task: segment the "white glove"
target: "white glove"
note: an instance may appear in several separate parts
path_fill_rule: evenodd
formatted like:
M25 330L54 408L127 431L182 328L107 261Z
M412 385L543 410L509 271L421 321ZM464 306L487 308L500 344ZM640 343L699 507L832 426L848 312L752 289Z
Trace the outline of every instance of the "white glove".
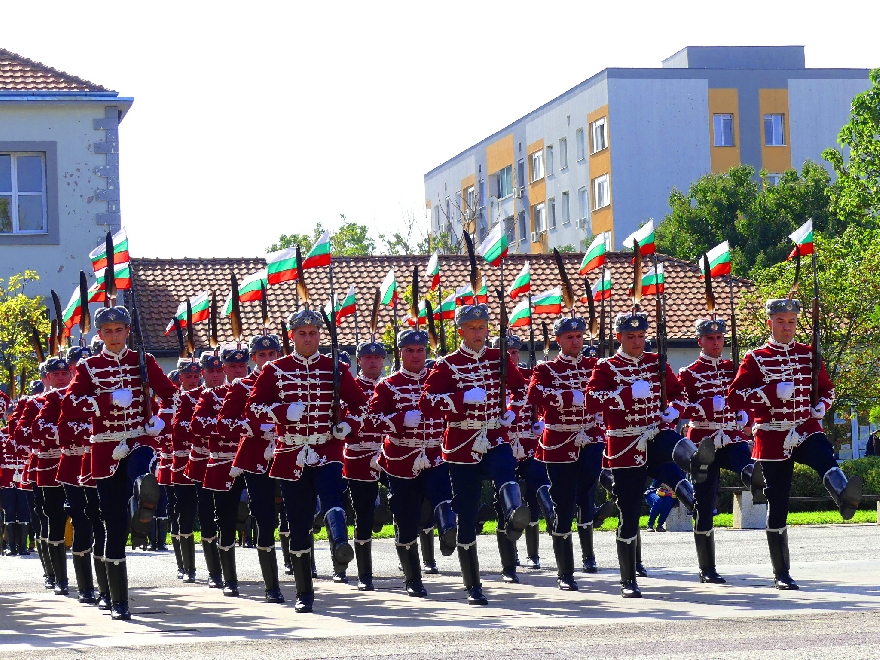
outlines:
M268 445L264 452L264 460L268 461L272 459L274 455L275 447L274 442Z
M132 390L126 388L123 388L112 391L112 400L113 404L121 408L128 408L131 404L133 400L133 394Z
M726 404L725 397L719 395L715 395L712 400L713 412L722 412L724 409Z
M148 423L145 425L145 429L148 435L152 436L156 436L160 434L165 427L165 423L162 419L157 416L152 416Z
M741 410L736 413L736 422L739 427L742 428L746 426L749 419L748 414L745 410Z
M334 438L339 439L344 439L352 430L350 425L346 422L341 422L333 427L333 434Z
M640 379L632 383L631 388L633 399L645 399L649 397L651 393L651 386L647 381Z
M294 422L299 421L302 417L305 411L305 404L298 402L294 402L289 405L287 411L286 415L288 420Z
M242 474L243 472L242 468L234 466L232 466L229 473L232 478L235 478Z
M821 419L825 416L826 412L826 404L820 400L816 405L811 407L811 414L813 418L817 419Z
M422 416L420 410L410 410L406 412L404 417L403 426L412 428L416 427L420 424Z
M790 381L785 381L777 384L776 393L778 398L783 401L786 401L790 399L794 396L795 388L794 383Z
M129 454L130 450L127 444L123 440L113 449L112 456L113 460L119 461L125 458Z
M510 427L513 423L516 417L515 412L511 410L507 410L502 416L499 421L502 426L506 427Z
M661 420L665 423L669 423L673 421L679 417L679 413L677 409L670 405L660 416Z
M18 483L22 482L22 476L20 473L16 472L13 475L13 482Z
M486 391L482 388L476 387L465 391L463 399L464 403L469 404L476 404L486 402Z
M543 435L545 428L545 421L540 420L533 423L531 427L532 434L537 437L539 437Z
M583 407L585 402L585 398L583 392L579 390L572 390L572 402L573 406L578 407Z

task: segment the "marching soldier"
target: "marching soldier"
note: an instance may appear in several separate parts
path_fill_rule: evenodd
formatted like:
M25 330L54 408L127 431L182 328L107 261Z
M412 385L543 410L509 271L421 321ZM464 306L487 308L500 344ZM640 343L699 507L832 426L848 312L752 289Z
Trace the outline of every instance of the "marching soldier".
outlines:
M747 353L728 391L728 405L734 409L747 411L754 419L754 457L763 470L768 508L766 530L776 589L793 590L800 588L790 576L790 563L786 525L794 463L806 464L822 476L824 484L845 520L852 518L860 502L862 491L861 477L855 476L849 482L835 460L833 449L823 430L821 421L834 401L834 389L823 363L814 366L811 347L794 341L801 304L795 299L768 299L765 308L771 335L765 345ZM812 370L818 369L818 401L811 406Z
M355 557L348 540L347 527L342 501L344 486L342 474L343 439L351 432L359 430L367 400L348 369L339 367L339 401L347 406L348 414L343 421L334 424L334 361L318 352L323 321L318 313L307 308L290 316L287 323L295 346L290 355L265 365L247 401L248 413L258 424L275 424L277 441L270 476L280 479L290 527L291 558L297 590L295 611L312 612L314 596L311 568L311 534L317 497L320 501L334 561L344 567Z
M721 467L739 475L744 485L749 488L755 501L763 502L764 483L760 465L753 460L747 438L741 429L748 423L748 415L744 410L734 411L727 404L727 389L734 377L735 369L733 362L722 358L726 322L722 319L698 319L695 327L701 354L695 362L679 371L679 376L693 416L688 422L687 436L695 445L709 437L715 445L715 460L710 464L706 481L694 485L696 500L694 534L698 560L700 581L704 583L725 583L725 579L718 574L715 565L715 550L713 530L713 514L716 506Z
M456 522L451 505L452 496L448 466L442 459L441 450L444 423L441 416L430 417L419 410L419 402L428 373L426 366L428 335L424 331L405 329L398 334L397 343L401 360L401 369L378 383L370 401L368 424L385 437L378 463L387 475L391 507L395 522L395 543L399 560L404 571L406 593L412 597L426 597L419 565L418 539L424 501L428 503L439 532L441 553L447 557L455 551Z
M157 482L165 494L167 504L166 512L167 518L163 521L157 520L157 538L161 538L164 546L165 532L170 533L174 553L177 566L177 578L182 580L185 574L182 555L176 507L177 503L172 480L172 473L174 454L172 431L174 415L179 401L180 376L178 370L174 369L168 373L168 378L178 389L171 401L167 402L165 406L160 409L159 416L165 424L162 432L157 439L159 443L158 455L159 459L156 474Z
M693 509L693 487L682 472L689 472L696 483L706 480L708 467L714 458L714 443L705 439L698 448L689 440L668 427L689 408L683 400L681 386L670 366L661 376L658 354L645 351L645 337L648 326L647 314L635 311L616 315L615 322L616 337L620 347L614 355L598 362L588 383L586 395L586 410L594 414L602 413L606 429L604 464L611 468L614 484L612 489L620 515L617 537L617 549L621 575L621 595L625 598L641 598L636 579L639 515L647 475L675 486L676 495L689 509ZM661 411L661 386L664 377L669 405Z
M489 309L484 303L457 307L455 323L463 342L455 352L437 359L426 381L418 409L428 418L446 418L442 456L449 464L453 495L453 508L459 519L457 538L458 553L469 604L487 605L480 581L476 537L482 480L486 478L493 480L496 492L496 508L500 509L499 526L514 543L529 524L531 515L523 501L516 475L516 462L506 433L516 418L517 412L501 400L500 360L507 360L506 390L514 402L522 400L526 382L508 355L500 355L499 349L487 348Z
M157 435L162 430L162 421L152 415L145 425L143 417L144 392L137 352L127 349L126 344L130 331L131 321L128 311L123 307L101 308L95 315L95 326L104 344L100 353L78 363L74 377L62 402L62 414L66 420L92 419L92 476L96 480L102 518L106 528L105 547L101 553L105 560L111 597L111 615L113 619L131 619L128 604L128 581L125 554L129 516L127 506L132 493L132 480L128 473L127 457L132 449L139 446L146 435ZM150 354L145 355L149 385L159 397L173 397L175 388Z
M29 456L28 448L15 442L14 438L18 420L26 402L26 397L22 396L6 411L7 425L0 430L0 459L0 488L2 492L3 510L8 542L6 556L18 555L25 556L30 554L28 547L28 529L31 522L32 494L27 490L21 488L22 475Z

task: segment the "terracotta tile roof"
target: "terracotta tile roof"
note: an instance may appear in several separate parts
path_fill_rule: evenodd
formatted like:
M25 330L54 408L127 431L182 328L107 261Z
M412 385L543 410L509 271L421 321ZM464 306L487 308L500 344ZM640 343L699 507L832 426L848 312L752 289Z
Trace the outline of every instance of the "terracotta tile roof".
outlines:
M0 49L0 91L92 91L101 92L112 91L102 86L34 61L4 49Z
M205 259L162 259L134 258L132 262L132 282L138 300L148 350L160 353L177 351L176 335L162 336L181 301L207 290L215 290L221 312L230 288L230 274L234 271L239 281L265 266L263 258ZM420 287L423 293L429 283L424 271L429 256L409 256L333 257L335 291L342 298L352 284L357 288L358 320L361 340L365 338L373 295L390 268L394 267L399 288L409 287L413 266L418 265L421 273ZM670 340L693 340L694 320L706 314L702 283L697 266L661 255L664 265L667 299L668 335ZM505 280L509 287L527 259L531 262L533 294L558 286L558 275L551 255L511 255L505 262ZM615 313L625 308L626 293L632 281L631 253L609 253L607 261L611 272L614 292L611 302ZM268 293L272 332L279 332L279 322L295 308L294 282L286 282L270 288ZM441 256L441 283L446 295L466 283L468 269L466 256ZM328 269L306 270L305 275L313 302L324 304L329 300ZM250 337L259 328L259 303L241 303L245 336ZM583 254L564 254L564 259L577 296L583 294L583 281L576 275ZM355 344L354 317L345 317L339 330L340 344L348 346ZM715 281L720 316L729 316L728 287L725 279ZM197 346L207 348L208 322L195 325ZM487 266L483 269L491 292L499 283L499 269ZM229 319L220 318L219 329L221 341L232 341ZM380 330L392 322L391 308L382 307L379 318ZM752 286L747 280L734 279L734 294ZM490 294L493 318L497 318L498 301ZM576 313L587 315L586 305L577 302ZM642 301L653 312L653 296ZM406 312L399 302L398 308L401 318ZM595 282L598 274L590 273L590 281Z

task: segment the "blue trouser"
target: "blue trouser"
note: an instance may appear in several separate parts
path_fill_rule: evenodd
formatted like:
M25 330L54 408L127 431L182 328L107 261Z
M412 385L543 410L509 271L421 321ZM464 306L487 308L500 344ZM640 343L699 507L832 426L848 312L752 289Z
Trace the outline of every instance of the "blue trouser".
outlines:
M218 529L216 519L216 510L213 495L210 491L205 490L200 483L195 484L196 490L196 504L201 534L203 541L213 541L218 535Z
M645 495L645 499L650 508L648 524L648 528L654 528L655 520L658 527L663 526L674 505L674 498L670 495L660 496L655 492L651 492Z
M63 486L66 497L66 513L70 516L73 532L72 553L85 553L92 547L93 537L93 525L87 513L88 503L84 487L66 484Z
M491 480L497 493L502 485L511 482L516 483L516 462L509 444L505 443L489 450L478 463L467 464L449 463L449 471L453 494L452 507L458 517L457 543L461 546L469 546L475 542L477 533L478 515L483 479ZM503 515L499 523L499 529L503 529L504 521Z
M198 486L194 483L190 485L175 484L173 488L175 496L175 509L177 520L177 533L182 536L188 536L193 534L196 515L198 507Z
M575 512L575 504L580 490L589 490L597 481L601 468L602 453L605 445L598 443L593 443L580 448L580 452L577 460L569 463L547 463L546 468L550 483L550 493L556 516L556 527L550 531L555 534L562 535L571 533Z
M354 514L354 540L365 541L372 538L376 501L379 491L379 481L372 481L346 480L348 487L349 497Z
M96 487L83 487L86 503L85 511L88 518L91 523L93 540L92 545L95 556L102 557L99 551L103 552L105 545L106 532L100 511L100 501Z
M336 462L318 466L304 466L300 480L281 480L281 488L290 530L290 551L302 552L311 548L312 528L315 516L316 498L320 499L322 516L332 508L343 509L342 495L345 489L345 484L342 474L342 464Z
M672 453L681 436L673 430L663 430L647 445L647 462L639 467L613 468L612 472L614 479L613 493L620 515L618 530L618 538L622 540L634 539L638 533L640 516L646 477L650 476L674 487L686 476L672 460Z
M780 461L770 461L762 460L761 464L766 482L765 494L768 502L767 529L781 529L786 526L794 466L795 462L810 466L822 479L829 470L838 467L831 444L824 433L816 433L811 435L793 450L790 458Z
M716 507L718 490L720 482L720 469L729 470L741 476L744 468L753 462L750 449L747 442L735 442L716 449L715 458L708 468L707 478L704 482L694 485L695 501L695 531L707 532L712 529L714 512Z
M177 509L177 500L175 488L174 486L165 486L165 491L168 505L167 509L168 523L168 531L173 536L177 536L179 533L179 527Z
M160 485L159 489L160 495L156 507L154 515L156 519L167 519L169 516L169 492L172 488Z
M132 456L127 456L120 461L117 469L111 476L96 480L101 519L104 521L105 535L103 546L99 550L96 538L95 555L109 560L120 560L125 558L125 550L128 537L128 527L130 519L129 505L133 490L133 479L129 475L129 461Z
M246 484L250 514L256 522L257 534L256 544L258 548L267 549L274 548L275 543L274 532L276 525L276 512L275 497L276 481L266 473L261 474L245 472L243 476Z
M239 506L245 485L244 479L240 475L234 479L232 487L226 491L211 491L203 488L202 493L206 499L213 495L213 500L219 534L218 546L222 548L229 548L235 545L236 539L236 530Z
M411 480L388 475L389 505L394 517L396 528L396 542L404 546L416 541L421 525L421 513L424 500L430 503L432 511L441 503L452 500L452 488L450 482L450 464L442 463L436 466L423 470Z
M536 523L540 518L541 512L537 497L537 490L541 487L550 484L545 464L532 457L518 461L516 473L518 477L525 485L523 494L523 498L529 507L531 516L531 522Z
M47 540L48 536L48 519L45 515L42 489L34 485L30 501L31 507L31 521L33 532L33 536L35 540Z
M21 524L27 524L31 522L31 499L28 492L17 488L3 488L2 493L3 509L6 524L20 523Z

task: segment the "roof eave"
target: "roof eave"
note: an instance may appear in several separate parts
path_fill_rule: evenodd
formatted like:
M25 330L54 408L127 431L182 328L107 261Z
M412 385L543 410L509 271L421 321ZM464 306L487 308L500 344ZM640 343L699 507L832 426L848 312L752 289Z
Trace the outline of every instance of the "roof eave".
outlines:
M58 104L79 103L112 102L112 104L120 107L122 114L120 120L125 117L134 102L134 97L120 97L117 92L109 91L69 91L57 90L35 91L14 91L2 90L0 94L0 103L54 103Z

